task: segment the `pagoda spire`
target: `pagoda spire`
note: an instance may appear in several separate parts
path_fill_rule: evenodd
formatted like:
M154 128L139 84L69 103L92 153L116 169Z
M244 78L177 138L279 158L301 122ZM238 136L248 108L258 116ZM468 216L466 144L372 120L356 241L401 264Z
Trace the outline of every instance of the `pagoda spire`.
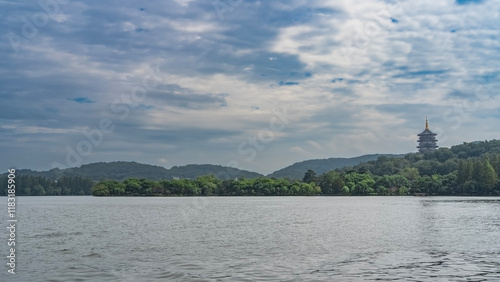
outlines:
M425 128L427 130L429 130L428 119L426 115L426 119Z

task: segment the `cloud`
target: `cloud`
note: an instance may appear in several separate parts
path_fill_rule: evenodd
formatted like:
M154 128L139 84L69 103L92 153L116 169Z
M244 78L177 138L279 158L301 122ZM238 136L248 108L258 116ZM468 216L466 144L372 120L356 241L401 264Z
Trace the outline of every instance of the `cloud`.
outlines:
M93 103L95 103L95 101L93 101L87 98L83 97L79 97L77 98L68 98L68 100L74 101L80 104Z
M439 75L444 74L448 71L444 70L420 70L418 71L407 71L402 74L398 74L393 76L393 78L411 78L419 76L428 76L432 75L435 76Z
M288 86L299 85L299 82L289 81L280 81L279 84L281 86Z
M235 160L243 168L267 173L305 158L346 157L369 153L402 153L415 150L416 134L421 130L425 116L429 116L432 128L441 128L448 138L439 146L448 146L470 140L498 139L496 132L500 102L498 95L500 50L496 36L500 4L495 1L424 1L402 2L372 0L361 3L350 1L223 1L225 9L217 9L212 2L185 0L162 2L157 1L101 2L95 1L67 1L45 24L34 26L33 15L44 11L37 3L7 2L1 4L3 13L0 24L5 33L20 39L15 49L6 35L0 42L0 50L4 55L0 63L0 96L7 107L0 112L1 149L4 153L0 169L14 165L37 169L50 169L52 161L64 162L66 146L75 147L85 136L81 131L98 129L101 119L109 119L115 127L83 162L123 160L132 160L155 164L168 160L168 164L211 163L224 165ZM240 143L260 137L259 133L273 126L282 125L270 143L259 142L255 159L250 162L237 150ZM276 112L285 107L288 114L286 124L276 123ZM37 30L28 36L25 18Z
M156 104L182 108L199 109L210 107L223 107L227 106L227 102L226 98L229 94L217 94L207 93L203 94L195 93L193 90L181 87L178 85L165 85L163 86L159 86L148 95L149 98L154 100Z

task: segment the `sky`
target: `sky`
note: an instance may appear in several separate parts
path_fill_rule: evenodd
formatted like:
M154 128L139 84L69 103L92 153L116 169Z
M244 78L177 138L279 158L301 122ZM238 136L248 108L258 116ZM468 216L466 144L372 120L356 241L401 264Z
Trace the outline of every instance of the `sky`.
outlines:
M316 1L171 0L167 1L82 1L60 0L23 1L0 0L0 99L0 169L23 168L38 170L73 167L94 162L131 161L167 167L195 164L212 164L235 167L266 174L302 160L357 156L376 153L401 153L416 152L417 136L425 127L425 116L429 118L430 129L438 134L438 145L445 147L472 141L498 139L500 69L500 2L490 0L354 1L350 0Z

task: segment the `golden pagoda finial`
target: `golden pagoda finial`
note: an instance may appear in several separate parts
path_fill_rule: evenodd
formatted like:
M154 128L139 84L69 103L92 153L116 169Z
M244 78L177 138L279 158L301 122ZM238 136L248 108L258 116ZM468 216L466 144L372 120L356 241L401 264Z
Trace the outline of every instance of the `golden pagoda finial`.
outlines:
M429 130L429 128L427 116L426 117L425 129L428 130Z

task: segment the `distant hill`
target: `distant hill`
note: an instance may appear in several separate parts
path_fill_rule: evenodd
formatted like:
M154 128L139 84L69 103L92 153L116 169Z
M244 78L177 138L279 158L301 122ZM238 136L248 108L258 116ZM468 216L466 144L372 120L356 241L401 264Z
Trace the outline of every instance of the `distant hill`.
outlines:
M254 172L216 165L206 164L193 164L182 166L175 166L169 169L159 166L144 164L134 162L119 161L115 162L100 162L83 165L77 168L59 169L54 169L47 171L35 171L28 169L19 169L16 173L20 175L42 176L54 180L63 176L78 176L92 179L96 181L107 179L122 181L128 178L142 178L155 180L181 178L182 179L194 179L199 176L212 174L223 180L243 177L248 179L252 179L265 176L264 175ZM357 165L363 162L375 160L384 154L372 154L351 158L339 158L319 159L302 161L269 174L267 177L281 178L302 179L305 173L309 169L314 170L318 175L334 169ZM385 154L384 156L400 156L398 155L389 155Z
M262 174L215 165L195 165L177 166L167 169L162 167L131 162L94 163L75 168L61 170L55 169L40 172L26 169L16 169L16 195L25 196L64 195L89 195L97 186L96 196L112 195L119 196L151 195L178 196L216 195L220 196L303 195L404 195L414 194L437 195L500 196L500 140L468 142L448 148L444 147L425 153L408 153L403 155L379 154L366 155L353 158L337 158L310 160L299 162L271 174L266 178L258 179ZM8 178L5 172L0 177L0 197L8 194ZM151 181L178 178L191 179L211 173L217 177L205 177L195 180ZM92 180L108 179L121 181L128 178L139 178L125 183L107 181L97 184ZM308 174L305 182L300 181L309 169L314 170L316 175ZM272 178L291 178L291 181ZM229 180L222 183L219 179ZM247 179L234 180L243 177Z
M198 176L211 174L215 175L218 179L233 179L243 177L249 179L264 177L264 175L254 172L216 165L206 164L192 164L184 166L175 166L168 170L171 178L190 178L192 179Z
M118 180L120 181L129 178L142 178L154 180L181 178L193 179L199 176L212 174L221 179L233 179L237 177L244 177L248 179L262 177L263 175L253 172L215 165L206 164L202 165L173 166L170 170L163 167L132 162L118 161L120 162L112 162L108 163L102 162L87 164L77 168L59 169L54 169L47 171L35 171L27 169L20 169L16 171L17 174L22 175L42 176L51 179L56 179L62 176L79 176L92 179L97 181L107 179Z
M318 175L335 169L340 168L357 165L363 162L371 161L376 159L381 156L394 157L402 156L403 155L380 154L370 154L357 157L349 158L338 158L318 159L308 160L296 163L267 175L267 177L282 178L286 178L297 179L301 180L306 172L310 169L316 172Z

